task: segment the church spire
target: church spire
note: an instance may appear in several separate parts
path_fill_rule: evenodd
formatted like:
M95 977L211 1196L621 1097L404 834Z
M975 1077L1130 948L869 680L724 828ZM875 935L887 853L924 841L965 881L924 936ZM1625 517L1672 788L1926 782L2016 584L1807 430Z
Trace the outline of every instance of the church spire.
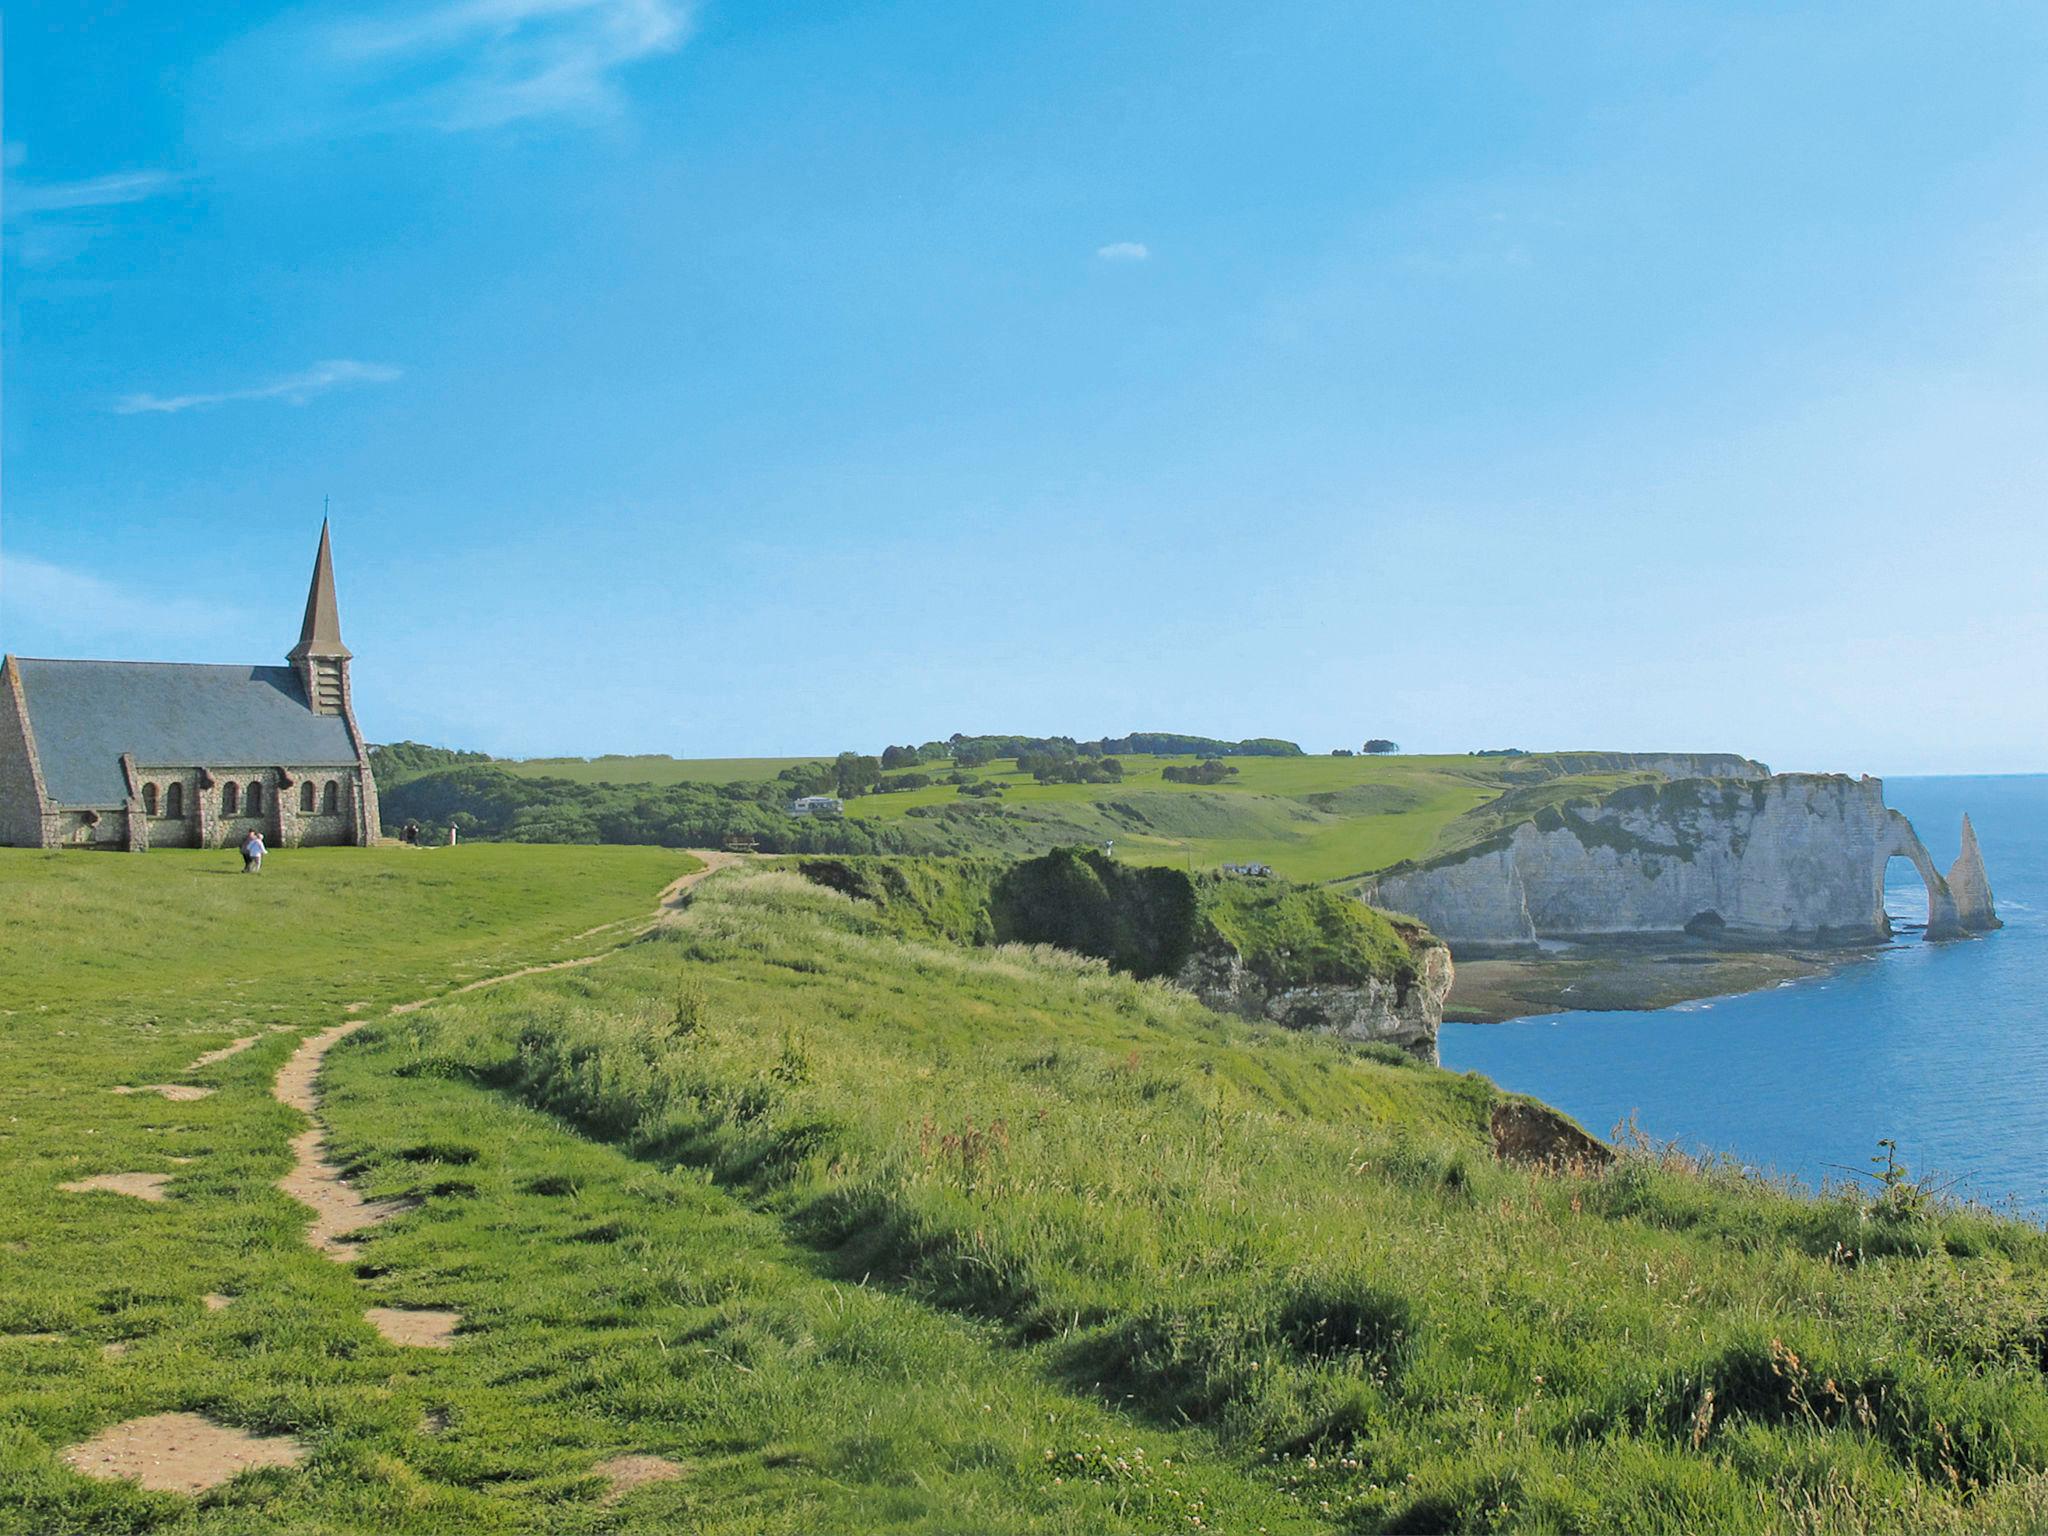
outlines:
M299 673L311 708L318 714L340 714L346 712L347 670L352 654L341 640L328 522L323 518L318 554L308 594L299 642L288 654L288 659Z
M288 658L295 663L310 657L348 659L352 654L341 640L338 611L333 572L329 525L323 518L318 552L306 604L300 639Z

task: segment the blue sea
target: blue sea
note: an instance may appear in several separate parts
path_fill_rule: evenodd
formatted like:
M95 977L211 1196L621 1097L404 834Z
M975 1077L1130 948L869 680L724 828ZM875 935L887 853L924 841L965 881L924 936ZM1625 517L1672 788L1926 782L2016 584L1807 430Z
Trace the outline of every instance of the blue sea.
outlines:
M1603 1135L1632 1111L1652 1137L1734 1155L1746 1164L1814 1184L1845 1179L1843 1165L1868 1169L1880 1138L1894 1138L1916 1179L1955 1180L1960 1195L2048 1221L2048 810L2048 775L1887 779L1886 800L1910 818L1944 871L1957 854L1962 813L1972 816L2004 928L1981 938L1933 945L1920 941L1926 895L1907 862L1893 860L1886 901L1895 921L1917 925L1880 951L1824 975L1761 992L1640 1013L1575 1012L1493 1025L1446 1024L1439 1039L1442 1062L1552 1103Z

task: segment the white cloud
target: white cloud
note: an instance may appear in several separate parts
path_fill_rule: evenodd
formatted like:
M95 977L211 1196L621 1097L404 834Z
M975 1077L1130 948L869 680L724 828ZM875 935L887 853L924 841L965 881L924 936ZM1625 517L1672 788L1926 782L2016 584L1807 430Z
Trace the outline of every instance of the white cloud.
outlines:
M1151 253L1147 245L1132 241L1118 241L1099 247L1095 254L1104 261L1122 263L1144 262L1150 259Z
M156 171L136 171L111 174L72 182L10 184L6 190L6 212L10 218L24 218L136 203L165 193L177 185L180 178L169 173Z
M297 405L331 389L352 385L389 382L400 378L403 371L393 366L344 359L322 361L297 374L259 385L226 391L170 396L141 393L126 396L113 407L118 414L171 413L241 401L283 399Z
M614 116L624 105L617 77L630 66L680 48L690 31L690 0L442 0L434 5L387 5L338 21L327 7L302 8L240 40L216 62L230 77L231 120L222 126L240 136L291 138L336 131L373 132L424 127L454 133L561 116Z
M201 636L231 629L244 618L239 611L222 605L216 598L155 598L85 571L17 553L0 554L0 618L12 647L84 641L99 645L116 644L131 638L156 643L163 639Z

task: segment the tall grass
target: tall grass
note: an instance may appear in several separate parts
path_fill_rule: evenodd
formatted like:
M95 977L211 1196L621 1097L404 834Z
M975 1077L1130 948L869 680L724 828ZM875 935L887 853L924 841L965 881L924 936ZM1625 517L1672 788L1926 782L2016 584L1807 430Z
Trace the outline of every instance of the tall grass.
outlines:
M1179 994L1052 951L904 942L871 909L788 875L715 879L666 935L598 971L456 1006L404 1026L422 1063L514 1094L658 1166L696 1169L778 1220L842 1277L881 1279L928 1306L994 1322L1031 1369L1161 1426L1200 1425L1246 1467L1264 1467L1320 1518L1360 1529L1751 1530L2028 1529L2047 1516L2048 1238L1971 1211L1880 1207L1845 1194L1821 1200L1638 1151L1604 1174L1554 1177L1498 1166L1485 1135L1492 1085L1213 1017Z

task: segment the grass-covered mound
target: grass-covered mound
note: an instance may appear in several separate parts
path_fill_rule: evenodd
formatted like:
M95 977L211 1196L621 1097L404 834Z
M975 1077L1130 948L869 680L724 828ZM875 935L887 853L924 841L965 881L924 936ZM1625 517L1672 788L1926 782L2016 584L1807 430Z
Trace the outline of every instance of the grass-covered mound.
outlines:
M2033 1529L2048 1512L2047 1240L2036 1230L1911 1197L1803 1199L1723 1171L1638 1151L1607 1172L1554 1178L1496 1164L1486 1130L1498 1094L1484 1081L1386 1061L1380 1053L1220 1020L1177 993L1056 952L905 943L881 911L788 874L715 879L667 936L598 969L387 1027L379 1049L419 1074L485 1084L554 1113L658 1169L697 1170L818 1252L827 1271L990 1326L1014 1369L1116 1405L1139 1425L1199 1427L1226 1462L1285 1494L1308 1525L1334 1529L1739 1530ZM1072 1452L1049 1442L1049 1480ZM820 1466L851 1453L828 1435Z
M897 932L941 937L968 944L1040 944L1107 961L1118 970L1142 978L1174 973L1187 961L1198 932L1196 883L1180 871L1124 864L1093 849L1063 848L1030 859L804 859L795 866L808 880L880 907Z
M1176 975L1197 950L1231 954L1270 987L1387 981L1404 990L1418 972L1417 950L1437 942L1421 925L1377 911L1334 890L1273 879L1194 877L1166 868L1126 865L1095 850L1066 848L1030 859L806 858L794 865L809 880L877 907L897 933L975 944L1043 944L1109 961L1115 969L1142 978Z
M1391 916L1327 888L1298 886L1275 880L1252 880L1210 877L1198 886L1200 921L1196 941L1199 946L1227 946L1270 987L1362 983L1370 979L1392 981L1403 990L1417 977L1416 949L1437 942L1418 924Z

